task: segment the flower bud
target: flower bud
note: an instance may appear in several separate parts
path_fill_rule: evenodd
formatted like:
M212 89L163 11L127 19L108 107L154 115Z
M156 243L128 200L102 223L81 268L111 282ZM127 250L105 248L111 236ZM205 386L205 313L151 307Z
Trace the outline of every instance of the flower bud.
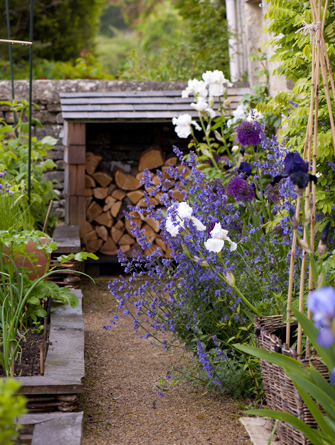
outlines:
M227 271L226 275L225 273L225 277L226 279L228 284L232 286L233 285L235 284L235 279L234 275L230 272Z
M239 151L239 146L236 145L232 147L232 151L234 154Z
M230 102L227 98L224 102L224 106L226 107L230 106Z
M321 257L325 252L327 242L329 233L330 225L331 224L330 221L328 221L323 229L321 233L321 237L318 246L318 252Z
M299 243L304 250L309 253L311 253L311 251L306 241L305 240L301 240L300 238Z

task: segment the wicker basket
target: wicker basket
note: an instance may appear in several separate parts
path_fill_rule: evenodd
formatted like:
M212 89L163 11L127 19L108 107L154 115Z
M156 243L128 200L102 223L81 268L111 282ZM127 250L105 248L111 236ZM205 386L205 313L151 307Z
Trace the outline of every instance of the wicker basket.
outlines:
M264 360L260 360L260 364L266 398L269 409L281 411L294 415L301 420L307 425L313 428L317 428L317 423L300 396L294 385L281 368ZM280 352L285 355L298 359L290 348L286 349L281 345L285 343L286 333L286 323L283 323L283 315L278 315L274 316L256 318L255 322L257 341L257 347L270 351ZM302 433L286 423L282 422L278 422L276 432L280 439L283 445L311 445L311 443ZM308 365L312 362L314 367L327 379L329 379L329 375L327 367L316 356L308 359L304 358L300 360L303 365ZM297 323L292 322L291 327L291 336L297 328Z

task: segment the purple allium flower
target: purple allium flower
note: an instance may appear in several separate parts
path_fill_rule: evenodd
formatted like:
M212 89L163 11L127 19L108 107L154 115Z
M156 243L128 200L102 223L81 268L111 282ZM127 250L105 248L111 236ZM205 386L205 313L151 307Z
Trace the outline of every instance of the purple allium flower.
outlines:
M257 145L261 143L261 139L260 135L262 131L261 125L257 122L253 121L254 122L242 121L236 129L237 137L239 143L244 146Z
M280 201L280 195L279 188L277 184L273 186L270 184L268 184L265 188L265 194L267 199L272 202L276 203Z
M287 175L291 175L293 173L308 173L309 169L309 167L308 162L305 162L302 158L299 153L295 152L291 152L286 155L284 162L284 170Z
M245 202L252 201L255 197L255 193L254 188L243 179L238 176L233 176L229 181L227 185L227 192L229 195L234 197L237 201L241 201Z
M335 382L335 369L334 367L331 371L330 376L330 380L332 385L333 384L334 386Z
M5 192L9 192L9 189L7 188L6 187Z
M13 194L13 191L11 190L10 189L8 193L10 194Z
M309 294L308 301L308 308L312 313L315 327L322 328L318 333L317 340L320 345L326 348L330 347L335 340L334 330L333 327L335 316L335 289L331 287L323 287L323 288L315 290Z

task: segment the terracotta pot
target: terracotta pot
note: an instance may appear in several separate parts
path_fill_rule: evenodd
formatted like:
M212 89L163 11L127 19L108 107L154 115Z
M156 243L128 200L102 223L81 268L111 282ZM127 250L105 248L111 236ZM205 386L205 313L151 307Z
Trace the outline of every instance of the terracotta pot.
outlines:
M29 276L30 280L34 280L43 276L46 272L47 267L50 254L45 254L45 252L37 248L37 244L30 240L26 245L26 253L31 254L33 253L38 259L34 264L37 266L38 274L32 270L34 270L33 266L28 259L24 255L20 255L16 256L14 262L17 267L26 267L32 272ZM45 237L41 237L41 243L44 244L51 239Z

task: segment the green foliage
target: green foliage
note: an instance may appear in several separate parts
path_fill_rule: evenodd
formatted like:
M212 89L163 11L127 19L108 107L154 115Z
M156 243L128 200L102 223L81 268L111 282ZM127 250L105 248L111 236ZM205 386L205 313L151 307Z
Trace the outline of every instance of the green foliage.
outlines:
M100 14L107 0L68 0L62 1L40 0L34 2L34 55L40 58L62 61L75 60L82 48L94 49L94 39L98 30ZM29 22L30 0L9 0L11 32L11 37L17 40L29 40ZM29 51L26 46L12 45L14 60L28 59ZM7 39L5 2L0 2L0 15L2 22L0 29L0 38ZM1 44L0 49L0 59L8 59L8 46Z
M28 175L28 124L26 115L28 114L28 102L23 99L20 105L16 99L12 102L0 102L3 105L7 105L10 109L16 113L17 121L17 125L9 125L2 119L0 119L0 172L7 171L6 180L12 184L12 189L16 192L27 193ZM34 222L34 225L37 229L43 227L49 202L53 199L58 199L58 195L53 190L53 184L42 176L42 173L49 168L55 167L54 162L50 159L44 160L43 157L47 155L47 151L53 148L57 140L47 135L39 142L36 137L32 137L31 152L31 202L29 210ZM42 126L38 119L32 117L32 124L42 129ZM51 217L49 225L55 222Z
M311 363L309 366L304 366L298 361L284 355L248 346L242 346L235 344L236 348L246 353L267 361L281 367L292 381L316 421L318 425L318 429L313 429L293 415L282 412L269 410L253 410L247 411L247 414L259 415L273 418L290 424L304 434L313 444L318 445L333 444L335 435L335 389ZM303 314L293 308L294 315L298 320L312 344L317 350L319 355L328 368L330 373L335 366L335 354L332 348L326 349L317 344L317 336L318 330L314 327L312 322Z
M154 8L147 7L138 15L133 27L139 35L140 49L135 48L127 63L118 74L119 78L127 80L150 80L167 81L185 80L195 77L200 78L202 71L218 69L229 75L228 40L228 34L225 16L225 8L223 3L216 4L208 0L193 0L184 5L184 2L175 2L170 1L156 2Z
M21 426L14 423L18 417L26 413L26 399L24 396L15 394L22 384L12 378L8 378L4 380L0 380L0 443L3 445L12 445L14 440L19 436L18 429Z
M33 71L33 79L51 79L55 80L60 79L109 79L114 77L105 73L101 64L97 62L95 57L87 50L82 50L79 57L74 62L70 61L65 62L61 61L51 61L46 59L34 58ZM13 71L14 79L29 79L29 61L23 59L22 61L13 65ZM0 80L10 80L10 68L8 60L0 60ZM107 58L108 54L105 55Z
M298 0L291 1L283 0L270 0L266 16L271 21L267 29L275 38L267 44L275 44L274 56L269 60L279 62L273 74L281 74L295 83L293 92L281 92L273 98L269 98L258 105L257 109L265 113L270 112L279 117L285 115L280 132L281 138L286 141L287 146L302 153L304 149L311 91L312 47L309 36L304 36L302 32L297 32L303 25L303 21L309 23L313 22L309 3L305 3ZM335 194L335 172L328 163L335 160L330 124L324 89L322 85L322 76L320 76L319 103L319 118L317 146L317 171L319 175L316 196L316 210L329 218L333 213L333 206ZM324 36L333 72L335 67L335 35L334 31L335 13L334 8L328 8L325 25ZM335 103L332 99L333 116L335 112ZM332 217L333 227L335 223Z

